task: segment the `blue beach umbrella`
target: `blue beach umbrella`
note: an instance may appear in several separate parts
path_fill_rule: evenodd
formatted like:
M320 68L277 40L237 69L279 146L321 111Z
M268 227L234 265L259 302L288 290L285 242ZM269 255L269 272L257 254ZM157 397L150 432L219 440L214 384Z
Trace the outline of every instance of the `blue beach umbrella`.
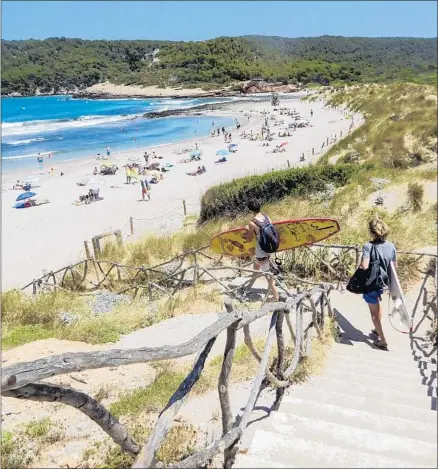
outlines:
M229 150L227 149L221 149L216 152L216 155L221 156L225 156L229 154Z
M201 151L199 150L194 150L196 151L192 151L189 155L191 157L197 157L201 155Z
M36 196L36 193L32 192L25 192L21 194L16 198L16 201L20 201L23 200Z

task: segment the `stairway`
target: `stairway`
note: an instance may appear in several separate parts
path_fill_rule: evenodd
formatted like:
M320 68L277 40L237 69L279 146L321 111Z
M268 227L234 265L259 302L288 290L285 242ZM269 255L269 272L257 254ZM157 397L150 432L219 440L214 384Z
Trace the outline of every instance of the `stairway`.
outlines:
M368 336L371 326L367 305L357 296L333 292L332 303L336 309L339 325L343 333L341 341L332 346L323 373L301 386L293 386L287 390L278 411L273 411L262 419L258 418L249 426L242 440L233 468L309 468L313 467L322 468L342 467L349 468L372 468L437 467L437 461L436 360L426 359L420 360L412 353L408 336L395 331L385 317L384 326L390 349L387 353L372 346L373 337Z

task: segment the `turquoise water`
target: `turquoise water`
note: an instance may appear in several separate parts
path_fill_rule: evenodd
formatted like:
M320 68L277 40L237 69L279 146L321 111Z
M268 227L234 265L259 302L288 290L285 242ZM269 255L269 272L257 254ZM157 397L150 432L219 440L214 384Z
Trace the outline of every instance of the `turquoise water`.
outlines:
M2 98L2 167L4 171L38 167L37 154L46 155L51 152L55 161L63 161L77 158L94 157L98 154L104 154L107 145L112 152L181 141L198 136L207 136L211 130L213 119L216 126L229 126L235 122L231 118L199 116L187 116L152 119L142 116L148 112L190 108L198 105L232 101L234 98L152 99L76 100L66 96L49 96L51 97Z

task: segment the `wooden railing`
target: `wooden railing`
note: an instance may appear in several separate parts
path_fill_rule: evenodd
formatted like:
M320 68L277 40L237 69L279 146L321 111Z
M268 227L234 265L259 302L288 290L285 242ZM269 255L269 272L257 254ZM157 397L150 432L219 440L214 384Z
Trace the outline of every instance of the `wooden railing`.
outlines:
M327 316L333 315L330 300L330 286L319 286L310 290L284 296L280 302L267 304L257 311L235 310L229 300L225 302L226 312L220 315L217 321L186 342L178 345L153 348L117 349L95 352L62 354L4 367L2 375L2 395L6 397L62 403L78 409L97 423L123 450L136 456L134 467L150 467L156 463L155 454L172 426L175 416L200 376L213 345L220 334L226 332L227 337L218 385L219 397L222 413L222 437L201 451L178 463L177 467L198 467L220 452L224 451L225 467L231 467L236 450L236 444L246 428L265 379L278 389L275 406L279 404L284 389L289 385L288 379L295 372L301 357L310 354L312 329L316 331L320 339ZM148 363L154 361L175 359L198 353L194 366L172 396L160 415L147 443L136 442L121 423L94 398L80 391L48 383L40 383L45 379L72 372L107 367L117 367L137 363ZM236 335L243 329L245 343L259 364L245 409L241 416L232 416L229 395L229 377L236 347ZM250 323L268 315L272 315L263 353L259 355L252 341ZM286 361L283 329L284 321L288 327L295 352L290 362ZM272 370L268 366L275 338L277 343L276 365ZM306 324L306 312L310 317ZM295 330L291 324L295 319Z

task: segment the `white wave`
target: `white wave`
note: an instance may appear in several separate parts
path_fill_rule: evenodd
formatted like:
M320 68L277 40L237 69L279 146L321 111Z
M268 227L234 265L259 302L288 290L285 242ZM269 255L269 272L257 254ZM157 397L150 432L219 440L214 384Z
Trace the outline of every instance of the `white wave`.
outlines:
M45 141L46 139L42 137L38 137L36 138L26 139L22 140L10 141L11 142L6 141L2 142L8 145L24 145L35 142L41 141Z
M38 133L51 132L71 128L79 128L94 125L100 125L120 121L135 119L142 116L144 114L135 114L131 115L103 116L84 116L77 119L35 120L35 121L11 123L4 123L2 126L3 137L15 135L25 135Z
M82 116L75 119L63 118L65 119L43 120L36 120L23 122L7 123L2 123L2 131L3 137L22 135L30 135L38 133L52 132L72 128L77 128L86 127L94 125L101 125L143 117L144 113L138 114L123 114L111 116L102 116L96 115ZM170 110L190 109L192 107L200 105L208 105L227 102L236 100L234 98L225 100L223 99L213 99L199 103L199 98L191 99L179 99L166 98L157 102L157 107L151 106L153 111L158 112Z
M44 152L32 154L22 155L13 156L3 157L0 159L4 160L13 160L18 159L31 158L41 156L46 156L50 153L55 154L53 153L58 153L55 151L51 151L53 152Z

